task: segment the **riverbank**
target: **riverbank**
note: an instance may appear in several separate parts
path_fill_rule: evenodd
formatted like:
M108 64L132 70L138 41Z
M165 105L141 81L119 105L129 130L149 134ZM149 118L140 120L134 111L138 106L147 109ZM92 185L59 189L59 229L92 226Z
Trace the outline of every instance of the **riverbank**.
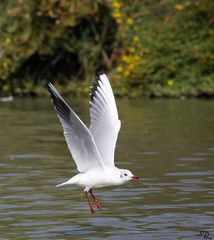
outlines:
M156 98L171 98L180 99L197 98L210 99L214 99L214 93L209 85L204 85L202 84L198 86L187 86L179 88L170 85L163 88L161 85L150 85L147 90L141 87L132 89L118 86L115 81L111 81L115 96L120 97L128 97L133 98L137 97ZM65 96L87 98L91 91L90 87L93 81L86 81L82 82L78 81L72 81L65 85L61 85L56 82L54 84L60 93ZM41 85L43 86L38 86L30 88L22 89L18 89L14 95L5 94L1 94L0 97L10 96L19 97L42 97L49 96L46 85Z
M0 96L10 95L17 96L35 95L40 96L45 94L46 84L51 81L61 89L63 93L71 95L88 95L90 91L89 86L95 77L96 73L101 70L107 72L111 80L116 95L134 97L142 96L155 97L169 97L173 98L186 97L205 97L209 98L214 96L214 52L213 45L214 1L194 0L180 2L176 0L152 1L143 1L135 0L130 3L120 0L85 1L85 4L74 4L70 1L46 1L41 4L37 4L32 0L24 0L16 2L9 0L1 2L0 16Z

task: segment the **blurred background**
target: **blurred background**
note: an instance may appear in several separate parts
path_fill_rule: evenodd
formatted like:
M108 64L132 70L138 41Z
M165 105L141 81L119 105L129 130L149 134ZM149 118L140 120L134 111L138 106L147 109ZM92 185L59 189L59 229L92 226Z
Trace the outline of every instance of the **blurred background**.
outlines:
M214 97L214 91L214 1L210 0L96 0L81 0L77 1L65 0L0 0L0 96L21 95L46 95L46 83L52 81L61 92L76 95L88 95L90 83L94 79L97 72L104 71L109 75L116 95L122 96L126 95L134 97L144 95L152 97L178 97L182 96L205 97Z

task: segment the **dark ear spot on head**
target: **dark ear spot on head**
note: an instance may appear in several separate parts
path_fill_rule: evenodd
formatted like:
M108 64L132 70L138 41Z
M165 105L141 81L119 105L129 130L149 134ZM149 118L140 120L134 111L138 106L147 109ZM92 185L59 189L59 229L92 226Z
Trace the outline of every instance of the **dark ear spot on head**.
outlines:
M122 173L120 173L120 177L122 178Z

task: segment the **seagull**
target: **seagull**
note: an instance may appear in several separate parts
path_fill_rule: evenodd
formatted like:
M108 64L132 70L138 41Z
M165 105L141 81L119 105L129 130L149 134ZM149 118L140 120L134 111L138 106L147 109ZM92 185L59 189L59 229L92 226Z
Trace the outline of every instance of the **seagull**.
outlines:
M84 187L85 196L88 202L91 213L94 214L94 209L90 200L89 195L90 194L97 209L101 208L100 203L93 193L91 189L114 185L121 185L131 180L139 179L137 176L133 175L131 171L117 168L114 163L114 155L116 142L121 125L121 123L118 117L118 113L112 89L106 74L98 74L92 87L92 91L90 95L90 127L88 128L68 105L51 83L48 83L48 87L58 118L62 125L65 139L72 157L76 164L79 173L63 183L56 185L57 187L72 184Z

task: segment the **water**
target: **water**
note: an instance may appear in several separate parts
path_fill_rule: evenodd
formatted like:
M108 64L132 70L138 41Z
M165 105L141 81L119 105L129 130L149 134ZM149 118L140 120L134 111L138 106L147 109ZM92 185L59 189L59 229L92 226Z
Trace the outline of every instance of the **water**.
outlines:
M214 191L213 187L214 173L213 165L214 151L214 106L213 101L190 100L184 101L176 100L118 99L118 107L122 124L116 152L116 162L119 167L130 169L133 173L141 177L141 181L133 181L122 186L99 189L93 191L102 204L102 210L98 211L93 215L90 214L82 189L74 186L58 188L54 186L76 174L75 166L66 147L59 122L49 99L28 99L16 100L12 102L0 103L0 239L126 239L199 239L205 239L199 231L207 231L214 240ZM89 123L88 110L88 104L86 100L69 100L72 106L85 122Z

